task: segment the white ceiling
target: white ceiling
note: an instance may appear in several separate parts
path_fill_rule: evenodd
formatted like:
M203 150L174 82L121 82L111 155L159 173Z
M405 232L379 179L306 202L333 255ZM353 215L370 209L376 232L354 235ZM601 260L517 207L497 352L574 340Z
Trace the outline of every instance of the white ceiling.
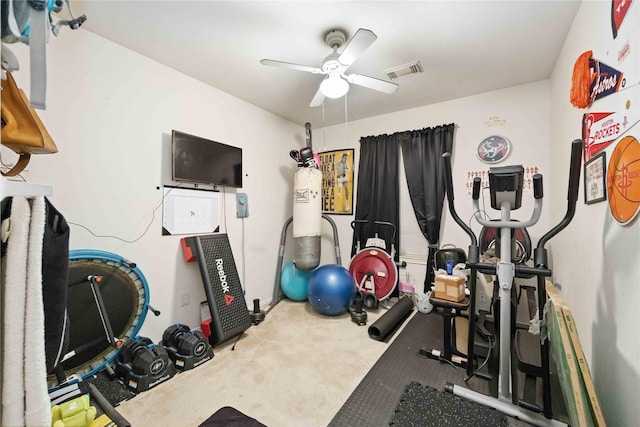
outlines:
M73 15L87 14L83 28L239 98L299 124L310 122L315 128L345 122L345 99L326 99L323 107L308 107L324 76L300 71L264 66L259 61L265 58L319 67L331 50L324 42L325 34L332 29L345 30L348 40L360 27L372 30L379 37L349 69L347 73L356 73L387 80L386 70L417 60L422 64L425 72L394 80L400 85L396 93L388 95L353 85L346 97L346 118L351 121L435 103L549 78L579 5L579 0L495 1L269 1L71 0Z

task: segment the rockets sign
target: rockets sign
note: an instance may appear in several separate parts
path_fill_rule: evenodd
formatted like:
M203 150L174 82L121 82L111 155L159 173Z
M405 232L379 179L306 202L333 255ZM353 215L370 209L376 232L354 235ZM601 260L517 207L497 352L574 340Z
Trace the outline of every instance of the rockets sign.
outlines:
M582 135L585 142L584 155L584 162L589 161L593 155L604 149L623 133L628 129L629 121L626 113L598 112L591 112L583 115L583 128Z
M582 124L582 138L585 142L584 151L584 162L589 161L594 155L603 150L613 142L623 136L640 121L640 91L633 90L626 99L624 106L620 105L620 112L588 112L583 115Z

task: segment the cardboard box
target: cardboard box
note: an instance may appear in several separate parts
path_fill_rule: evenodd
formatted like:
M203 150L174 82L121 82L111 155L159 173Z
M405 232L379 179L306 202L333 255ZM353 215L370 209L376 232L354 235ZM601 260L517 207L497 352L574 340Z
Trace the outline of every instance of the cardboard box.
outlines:
M434 292L436 298L457 302L464 300L465 296L465 278L463 277L447 275L436 275L434 283L435 287Z

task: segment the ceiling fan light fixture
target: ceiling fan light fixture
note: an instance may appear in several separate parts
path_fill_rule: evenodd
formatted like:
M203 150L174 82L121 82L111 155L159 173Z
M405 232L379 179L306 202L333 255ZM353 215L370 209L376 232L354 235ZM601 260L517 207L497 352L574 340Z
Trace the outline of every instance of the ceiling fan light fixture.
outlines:
M335 99L344 96L348 92L349 88L348 82L343 79L338 75L331 75L321 82L320 89L321 91L326 97Z

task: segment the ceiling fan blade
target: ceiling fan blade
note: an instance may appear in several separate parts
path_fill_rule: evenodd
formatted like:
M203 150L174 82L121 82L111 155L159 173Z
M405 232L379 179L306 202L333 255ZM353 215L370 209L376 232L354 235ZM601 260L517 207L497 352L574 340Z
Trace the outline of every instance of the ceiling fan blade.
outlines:
M309 105L311 107L316 107L322 105L323 102L325 98L325 96L319 88Z
M338 59L339 62L344 65L349 66L364 53L364 52L378 37L370 30L360 28L347 44L343 51L340 55Z
M320 68L291 63L280 61L267 59L263 59L259 62L264 65L272 66L302 71L319 74L322 74L323 72Z
M349 74L351 75L345 76L348 82L388 94L391 94L396 92L399 86L399 85L395 83L366 76L357 74Z

